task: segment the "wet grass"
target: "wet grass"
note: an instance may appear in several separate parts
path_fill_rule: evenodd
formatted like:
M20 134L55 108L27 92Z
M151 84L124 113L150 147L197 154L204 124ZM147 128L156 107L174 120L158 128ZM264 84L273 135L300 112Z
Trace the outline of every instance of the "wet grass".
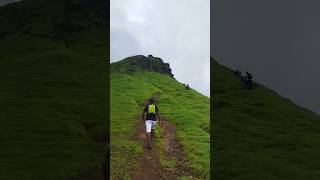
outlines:
M209 98L208 98L193 90L186 90L182 84L166 75L153 72L140 71L136 71L132 73L120 73L115 69L111 75L111 138L112 139L111 146L111 174L115 177L126 174L136 166L136 159L143 152L138 142L129 140L135 131L136 116L141 114L142 110L140 106L145 100L156 93L160 93L160 98L156 100L161 115L176 126L177 138L182 145L185 153L187 165L195 176L204 179L209 179L210 140L210 136L207 129L210 129L209 120L210 116L209 109ZM173 160L162 158L163 165L170 169L174 168ZM118 171L119 167L125 170Z
M289 100L280 96L276 93L260 85L256 85L254 91L248 91L238 78L229 70L213 62L211 69L212 73L213 87L211 88L213 99L214 99L212 109L213 114L212 118L213 124L213 169L214 179L218 180L227 179L309 179L317 179L319 175L318 166L319 168L320 142L320 118L312 112L296 105Z
M56 23L52 17L60 15L60 20L64 20L63 11L64 5L56 1L40 1L29 0L8 6L0 7L0 22L3 28L0 29L0 45L1 49L0 60L0 117L1 121L0 132L0 164L1 168L0 179L63 179L93 179L102 177L102 164L105 154L106 121L107 117L106 85L107 59L108 55L107 50L106 28L87 23L89 28L69 34L65 33L58 36L63 29L54 29ZM92 33L91 39L86 38ZM74 19L81 18L81 14Z

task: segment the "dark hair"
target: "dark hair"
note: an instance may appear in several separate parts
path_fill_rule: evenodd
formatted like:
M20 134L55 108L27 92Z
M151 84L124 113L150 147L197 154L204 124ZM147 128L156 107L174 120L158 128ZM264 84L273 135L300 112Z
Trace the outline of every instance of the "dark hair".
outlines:
M149 101L149 103L154 103L154 99L150 98Z

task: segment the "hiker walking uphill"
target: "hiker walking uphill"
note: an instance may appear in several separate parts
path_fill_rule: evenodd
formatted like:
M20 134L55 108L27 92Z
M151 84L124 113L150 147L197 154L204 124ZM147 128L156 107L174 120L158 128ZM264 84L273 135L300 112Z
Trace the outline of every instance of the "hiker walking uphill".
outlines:
M154 132L154 131L156 124L157 118L160 126L160 118L158 110L158 107L154 104L154 100L153 99L149 99L149 104L146 106L145 107L142 113L142 120L145 121L146 131L147 141L146 148L151 149L152 149L151 144L151 138ZM145 115L146 113L146 117Z
M252 74L247 71L246 70L246 75L244 76L242 75L242 71L238 70L235 70L234 73L235 75L239 76L241 81L246 84L248 90L254 89L253 88L253 79L252 81L253 77Z
M253 80L252 74L247 71L246 72L246 81L247 87L248 89L252 89L253 87L253 83L252 78Z

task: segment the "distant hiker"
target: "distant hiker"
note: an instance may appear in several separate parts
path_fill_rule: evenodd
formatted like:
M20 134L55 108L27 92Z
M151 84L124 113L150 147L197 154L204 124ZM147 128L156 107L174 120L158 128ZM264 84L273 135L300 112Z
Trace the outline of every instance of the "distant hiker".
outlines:
M157 118L160 126L160 118L158 110L158 107L154 104L154 100L153 99L149 99L149 102L147 106L146 105L142 113L142 120L145 121L146 131L147 141L146 148L151 149L152 149L151 144L151 137L152 135L153 137L154 131L156 124ZM146 118L145 116L146 113Z
M241 71L240 73L239 77L240 75L240 79L243 83L247 84L247 80L246 76L243 75Z
M240 71L237 69L238 70L234 71L235 75L240 75Z
M241 71L238 69L234 71L234 74L238 76L239 76L240 80L245 83L246 83L246 76L245 78L242 74L242 71Z
M253 87L253 83L252 78L253 80L252 74L247 71L246 72L246 81L247 87L248 89L252 89Z
M189 90L190 88L188 84L185 85L186 90Z

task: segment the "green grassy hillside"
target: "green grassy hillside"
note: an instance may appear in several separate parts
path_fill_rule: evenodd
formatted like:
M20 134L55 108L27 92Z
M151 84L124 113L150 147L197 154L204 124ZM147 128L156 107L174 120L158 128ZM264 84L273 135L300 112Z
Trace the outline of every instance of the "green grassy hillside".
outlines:
M102 176L102 165L105 149L106 122L107 116L106 112L107 102L106 80L108 49L106 10L106 1L72 1L52 0L48 1L32 0L25 0L21 2L0 7L0 46L1 50L0 57L0 118L1 122L0 129L0 164L1 168L0 179L30 179L34 180L41 179L96 179Z
M213 126L213 172L215 180L250 179L254 180L259 179L318 179L320 174L320 117L310 111L296 105L289 100L280 96L271 90L257 84L252 91L245 90L245 87L236 75L230 70L222 66L211 60L211 81L212 79L211 96L213 99L213 107L211 105Z
M157 99L157 103L161 116L176 126L177 138L182 145L186 160L186 164L190 168L190 172L200 179L209 179L210 151L210 121L210 107L209 98L191 89L187 91L184 86L169 75L147 70L138 65L139 57L131 57L119 62L111 64L110 101L111 99L110 111L111 117L110 121L111 143L110 147L111 153L111 177L115 179L120 176L128 178L138 164L139 157L143 151L142 144L131 138L136 132L136 125L140 119L142 110L141 105L147 99L155 94L160 93L160 95ZM166 166L166 162L163 162L162 166Z

